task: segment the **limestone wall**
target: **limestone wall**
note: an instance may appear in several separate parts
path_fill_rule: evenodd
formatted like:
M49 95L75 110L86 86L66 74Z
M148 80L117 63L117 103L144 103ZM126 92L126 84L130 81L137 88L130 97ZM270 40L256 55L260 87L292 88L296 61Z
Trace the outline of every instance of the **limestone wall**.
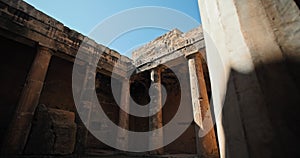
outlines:
M199 0L199 7L203 24L203 28L206 45L208 66L210 74L212 89L212 95L217 122L218 137L221 157L289 157L299 156L299 152L295 147L299 140L297 126L299 122L296 116L300 111L297 105L299 104L299 75L299 64L298 60L299 56L299 40L298 31L300 27L299 22L299 10L293 0L283 1L241 0L230 0L226 1L214 0Z

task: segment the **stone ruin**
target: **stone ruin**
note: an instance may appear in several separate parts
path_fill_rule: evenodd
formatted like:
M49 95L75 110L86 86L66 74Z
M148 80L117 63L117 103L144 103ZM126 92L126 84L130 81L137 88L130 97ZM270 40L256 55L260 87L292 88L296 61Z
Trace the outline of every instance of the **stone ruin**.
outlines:
M98 43L67 27L21 0L1 0L0 5L0 39L3 52L0 63L1 76L0 123L0 153L4 156L45 157L66 156L74 157L81 156L173 157L263 157L296 157L300 155L296 144L299 139L298 117L299 109L299 27L299 2L290 0L283 2L267 0L263 2L259 0L239 1L199 0L199 4L203 25L185 33L175 29L152 41L132 52L132 60L109 48ZM179 138L162 148L143 153L121 152L98 140L86 127L86 121L90 129L105 131L104 135L113 133L102 120L96 119L95 104L87 94L96 92L98 101L111 121L124 129L137 132L145 132L161 128L172 120L178 109L180 101L184 101L184 106L191 110L192 123L181 121L176 124L189 126ZM130 109L129 96L140 105L150 104L162 110L149 117L138 117L128 114L119 107ZM118 131L115 141L119 145L124 147L136 142L125 135L122 131ZM202 128L204 119L217 123L204 137L198 137L199 127ZM153 135L141 145L152 143L162 144L167 134L161 132L157 135ZM86 56L93 55L100 57L97 61L92 58L88 61L75 62L75 57L81 48ZM85 117L79 117L74 100L73 93L79 93ZM72 93L72 82L88 83L95 80L94 89L87 85ZM115 100L111 86L112 82L116 83L125 93L120 94L120 100ZM178 70L185 82L180 83L173 69ZM76 81L72 80L72 73L79 75L83 79ZM153 83L157 83L152 94L147 93ZM219 14L207 14L216 8L214 4L218 6L216 10ZM165 99L162 95L163 86L168 95ZM91 70L91 61L96 65L96 71ZM74 63L81 67L73 73ZM250 13L244 11L251 8L257 10ZM218 112L219 104L225 105L222 110ZM86 74L92 74L94 78L88 78ZM217 50L220 56L214 56ZM217 67L221 62L222 68ZM161 100L165 100L164 106Z

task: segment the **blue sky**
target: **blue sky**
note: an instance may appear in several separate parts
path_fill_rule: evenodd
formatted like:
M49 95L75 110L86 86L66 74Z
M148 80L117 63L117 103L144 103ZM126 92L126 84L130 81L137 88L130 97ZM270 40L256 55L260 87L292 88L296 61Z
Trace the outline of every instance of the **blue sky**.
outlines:
M166 7L183 13L190 17L197 22L197 25L201 23L198 7L197 0L105 0L89 0L85 1L73 0L25 0L25 1L47 14L61 22L68 27L77 31L94 39L99 43L103 44L102 40L94 37L91 34L97 25L102 22L109 19L111 16L126 10L138 7L153 6ZM155 28L151 27L146 27L129 31L119 36L113 41L109 43L109 47L121 53L130 57L130 53L132 49L150 41L167 32L168 29ZM186 25L186 27L179 27L184 33L196 25L193 23L182 22L180 26ZM125 23L131 23L133 19L128 18L120 20L118 20L124 22L115 24L121 26ZM149 15L155 16L163 21L169 21L163 18L164 15L156 14L149 12ZM179 15L174 15L174 19L177 25L176 16ZM142 17L145 19L150 18L147 16Z

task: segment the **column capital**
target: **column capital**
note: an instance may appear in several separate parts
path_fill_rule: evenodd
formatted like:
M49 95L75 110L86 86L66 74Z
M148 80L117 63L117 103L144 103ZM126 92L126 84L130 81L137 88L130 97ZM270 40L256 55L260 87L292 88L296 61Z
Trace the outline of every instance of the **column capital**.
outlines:
M160 67L156 67L152 69L151 70L150 75L152 83L153 82L160 82L161 74L161 68Z
M123 81L123 82L128 81L130 80L130 76L123 76L119 78Z
M48 47L40 44L38 44L37 47L37 51L40 53L48 54L49 55L53 55L54 53L54 51Z
M149 70L154 71L156 71L154 72L160 73L162 69L160 66L157 66L155 67Z
M197 51L189 52L190 53L185 53L185 57L186 59L190 59L194 58L197 54L201 54L200 53L197 49Z
M127 84L128 83L130 87L130 84L134 82L135 81L127 77L122 77L121 79L122 85L125 84Z

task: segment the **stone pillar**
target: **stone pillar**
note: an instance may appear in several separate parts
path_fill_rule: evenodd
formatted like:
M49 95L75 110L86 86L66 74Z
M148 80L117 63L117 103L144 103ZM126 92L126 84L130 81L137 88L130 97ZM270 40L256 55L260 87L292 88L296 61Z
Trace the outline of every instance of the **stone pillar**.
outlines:
M120 108L121 106L119 113L119 122L118 124L120 128L122 128L123 129L118 131L117 146L119 146L119 148L126 150L128 146L128 135L126 135L126 131L129 130L129 114L121 109L127 109L125 110L129 111L130 99L129 101L130 93L130 84L128 79L124 79L122 82L121 96L120 101Z
M77 109L80 114L80 121L78 121L77 141L76 148L76 152L80 155L85 153L87 142L88 133L89 133L87 128L89 127L90 123L90 119L93 106L93 99L92 97L95 92L94 84L94 78L96 73L93 69L93 67L90 63L86 63L84 72L85 76L84 78L82 90L80 98L80 107Z
M199 128L203 128L202 117L200 103L200 98L198 81L195 64L195 59L191 58L192 59L188 59L189 74L190 82L191 95L192 101L193 115L194 121L196 124L194 128L195 128L196 146L197 155L201 156L201 150L200 141L198 136L199 130Z
M157 109L162 109L162 103L161 84L161 70L158 68L156 68L151 70L151 84L154 84L152 88L154 89L150 95L151 99L150 106L151 106L149 110L150 112L151 113ZM163 125L163 123L162 110L161 110L152 116L150 116L149 128L149 132L150 131L161 128ZM151 138L149 138L149 145L152 146L159 144L157 145L162 145L163 143L163 133L158 131L159 132L153 133L153 134ZM150 152L150 154L163 154L165 149L161 148Z
M198 139L198 137L198 133L200 129L205 130L204 128L210 128L205 125L204 124L204 119L206 119L205 123L213 123L212 115L210 110L210 106L208 98L206 86L203 69L202 64L202 60L201 55L199 52L188 57L188 63L190 80L190 84L193 110L194 120L198 126L196 128L196 137L198 140L197 145L197 153L204 157L218 157L219 154L216 140L215 133L213 126L211 128L207 134L203 137Z
M192 100L193 114L194 122L195 120L196 124L200 126L200 128L203 128L202 117L201 109L200 104L200 102L202 99L200 95L199 89L199 85L197 73L195 62L195 59L193 58L191 58L189 59L188 60L189 74L190 80L191 96Z
M3 145L3 154L22 154L24 148L31 128L31 122L34 115L35 110L39 102L40 95L42 90L50 61L52 53L50 49L42 46L38 46L37 53L27 77L25 85L21 94L17 109L9 127L6 139Z

